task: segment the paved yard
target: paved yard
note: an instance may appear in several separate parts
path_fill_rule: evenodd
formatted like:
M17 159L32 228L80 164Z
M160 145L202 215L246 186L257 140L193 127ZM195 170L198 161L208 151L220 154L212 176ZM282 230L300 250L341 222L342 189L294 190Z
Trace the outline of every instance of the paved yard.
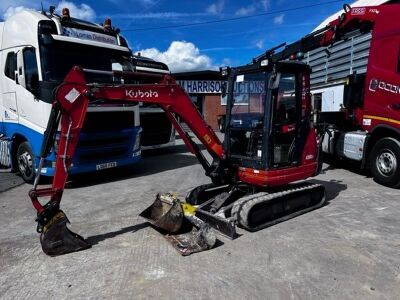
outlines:
M54 258L42 254L34 220L34 212L27 195L30 186L25 184L0 192L0 298L6 299L236 299L400 299L400 191L378 186L371 178L346 170L325 166L325 172L313 180L326 185L329 202L325 207L253 234L240 230L241 236L233 241L222 239L223 244L212 250L183 258L153 229L137 215L153 201L157 191L174 191L183 196L191 188L209 181L197 160L180 145L167 151L156 151L147 156L134 168L75 178L65 191L62 207L71 220L73 229L88 239L94 246L89 250ZM0 183L6 175L0 173Z

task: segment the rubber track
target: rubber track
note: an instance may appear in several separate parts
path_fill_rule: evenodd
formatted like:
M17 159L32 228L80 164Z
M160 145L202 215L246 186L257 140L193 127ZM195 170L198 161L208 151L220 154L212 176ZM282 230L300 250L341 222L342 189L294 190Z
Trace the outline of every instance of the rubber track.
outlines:
M274 199L281 197L285 197L293 193L303 192L308 190L310 191L317 188L325 188L319 184L307 184L302 186L279 192L272 193L262 192L247 196L237 201L232 208L231 215L235 219L239 226L249 231L256 231L268 227L297 216L320 207L325 204L325 191L323 196L319 202L315 205L271 221L256 227L251 227L248 223L248 216L252 208L256 205L264 202L268 202Z

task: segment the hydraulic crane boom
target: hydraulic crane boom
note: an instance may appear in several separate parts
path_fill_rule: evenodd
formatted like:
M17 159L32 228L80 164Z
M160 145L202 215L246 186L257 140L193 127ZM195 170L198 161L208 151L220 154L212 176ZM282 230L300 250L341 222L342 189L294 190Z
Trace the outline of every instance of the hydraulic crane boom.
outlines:
M379 14L379 6L354 7L352 8L347 4L343 5L344 12L339 17L322 28L311 33L288 45L285 43L279 45L267 51L254 59L253 62L258 62L268 58L274 61L278 61L287 59L294 55L304 53L321 47L325 47L333 44L338 41L348 38L353 32L361 32L363 33L372 30L376 19ZM278 52L275 50L284 47L284 49Z

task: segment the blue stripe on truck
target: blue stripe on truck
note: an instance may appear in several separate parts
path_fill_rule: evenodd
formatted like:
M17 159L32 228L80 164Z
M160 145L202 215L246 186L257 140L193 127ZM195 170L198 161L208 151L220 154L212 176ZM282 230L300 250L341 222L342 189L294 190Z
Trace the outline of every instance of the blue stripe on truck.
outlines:
M128 144L123 145L129 149L127 155L106 160L80 163L75 157L73 160L73 165L70 170L70 174L78 174L92 171L96 171L96 166L100 164L112 162L117 162L117 166L121 166L133 164L139 161L141 157L139 148L135 153L132 152L136 137L141 127L135 127L131 129L126 129L119 131L96 133L92 134L106 137L110 136L115 137L128 134L131 135ZM0 122L0 128L3 128L5 136L11 138L16 135L20 135L30 143L35 158L36 166L38 165L40 152L43 138L43 134L35 131L23 125L9 122ZM54 168L46 166L41 174L48 176L54 176ZM52 151L46 159L47 162L55 161L55 155ZM87 151L90 149L80 148L78 147L76 151L75 156ZM81 137L82 140L90 139L91 134L82 132ZM112 146L108 147L98 148L95 150L100 153L102 149L106 151L113 147Z

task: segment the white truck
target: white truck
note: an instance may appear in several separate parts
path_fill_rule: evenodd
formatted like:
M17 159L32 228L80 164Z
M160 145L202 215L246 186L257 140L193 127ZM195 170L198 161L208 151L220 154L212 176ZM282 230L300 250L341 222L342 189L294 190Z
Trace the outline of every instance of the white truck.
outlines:
M128 71L135 71L131 58L132 54L125 39L119 35L119 30L112 27L108 18L103 26L70 17L68 9L63 9L62 15L57 15L51 7L49 12L21 11L0 24L0 165L21 173L22 178L27 182L32 181L37 170L39 154L53 99L54 90L63 80L70 69L75 65L88 69L100 69L106 71L121 69ZM138 105L115 104L101 107L91 103L70 173L79 173L99 170L136 163L141 157L140 138L141 129ZM57 143L55 143L52 155L45 161L42 175L53 176L55 164L54 155L57 150ZM91 82L114 82L119 80L105 71L103 75L95 74L86 79Z

